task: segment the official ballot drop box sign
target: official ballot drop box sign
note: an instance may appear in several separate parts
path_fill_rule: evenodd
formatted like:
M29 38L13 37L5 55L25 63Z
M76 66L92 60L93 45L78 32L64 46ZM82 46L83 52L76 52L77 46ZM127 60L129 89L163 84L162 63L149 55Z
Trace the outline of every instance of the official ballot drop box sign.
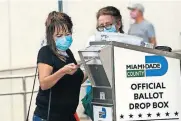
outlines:
M116 106L116 121L147 120L171 120L175 121L176 120L181 121L180 117L181 113L180 111L181 107L181 103L180 96L181 98L180 69L180 60L174 58L146 53L122 48L114 47L115 77L115 84Z

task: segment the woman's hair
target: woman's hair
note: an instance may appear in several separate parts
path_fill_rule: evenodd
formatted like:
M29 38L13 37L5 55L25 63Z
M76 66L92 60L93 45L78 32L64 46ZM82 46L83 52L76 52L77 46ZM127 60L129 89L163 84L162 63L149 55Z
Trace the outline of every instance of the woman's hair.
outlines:
M119 10L115 7L113 6L106 6L108 7L104 7L102 8L98 11L96 16L97 20L98 20L101 15L110 15L114 17L116 21L116 22L120 21L121 27L119 29L120 33L124 33L123 29L122 18L122 17Z
M47 27L50 23L51 19L56 17L58 13L59 12L53 11L49 13L47 18L45 22L45 26Z
M51 20L57 19L57 20L64 20L68 22L71 25L67 27L71 27L71 30L73 26L73 24L71 18L66 14L61 12L53 11L49 13L49 14L46 20L45 25L46 27L51 23ZM71 31L72 31L72 30Z
M60 58L62 60L64 60L64 57L59 54L57 49L56 46L55 41L53 37L54 34L57 29L57 33L61 32L62 33L71 33L72 35L72 30L73 24L71 19L67 14L60 12L56 12L54 11L50 13L47 19L46 30L47 46L48 44L56 56Z

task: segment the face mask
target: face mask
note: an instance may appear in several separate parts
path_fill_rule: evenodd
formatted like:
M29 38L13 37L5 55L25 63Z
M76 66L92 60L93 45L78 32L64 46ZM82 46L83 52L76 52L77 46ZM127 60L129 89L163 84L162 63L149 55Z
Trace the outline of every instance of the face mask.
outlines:
M70 45L71 46L73 39L72 41L72 36L65 36L61 37L57 37L55 43L58 50L65 51L68 49L69 49Z
M117 32L116 27L115 25L112 25L111 28L108 29L104 28L104 32Z
M134 19L137 17L137 12L136 11L132 11L130 14L131 18Z

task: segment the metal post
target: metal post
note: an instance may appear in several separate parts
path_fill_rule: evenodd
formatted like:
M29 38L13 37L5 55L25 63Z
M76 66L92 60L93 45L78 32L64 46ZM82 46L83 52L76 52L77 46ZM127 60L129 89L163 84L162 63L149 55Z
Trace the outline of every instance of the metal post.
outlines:
M23 98L24 112L24 120L26 120L27 108L27 103L26 90L26 78L24 77L22 78L23 92Z
M58 0L58 9L61 13L63 10L63 0Z

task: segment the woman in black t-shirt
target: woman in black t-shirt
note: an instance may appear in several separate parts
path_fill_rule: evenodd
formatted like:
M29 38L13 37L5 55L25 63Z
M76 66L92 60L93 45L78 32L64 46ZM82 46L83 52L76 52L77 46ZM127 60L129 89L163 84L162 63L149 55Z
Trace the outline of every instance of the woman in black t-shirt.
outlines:
M50 22L46 29L46 33L47 45L41 48L39 51L37 60L38 66L39 77L40 85L39 91L36 100L36 104L37 106L34 113L33 121L70 121L75 121L74 114L78 105L79 101L79 95L82 82L87 79L86 75L79 67L69 47L71 46L72 42L72 22L69 16L63 13L66 19L56 19L56 17L53 17Z

